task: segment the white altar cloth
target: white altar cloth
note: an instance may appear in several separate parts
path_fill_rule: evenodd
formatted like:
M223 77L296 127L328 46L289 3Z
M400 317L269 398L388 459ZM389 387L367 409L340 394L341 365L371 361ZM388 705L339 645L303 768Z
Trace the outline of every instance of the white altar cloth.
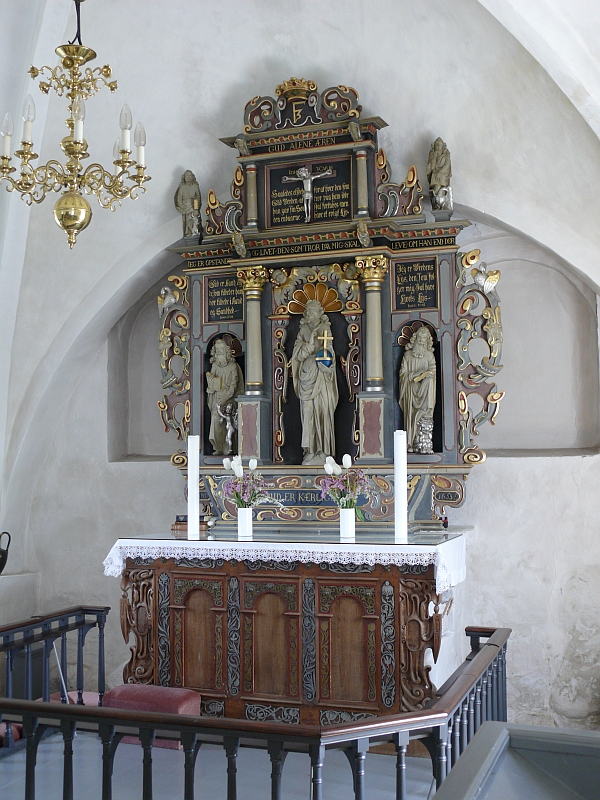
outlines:
M344 544L331 542L299 541L290 542L276 541L194 540L121 538L117 540L104 561L104 575L119 577L124 569L126 558L139 558L147 560L179 558L266 561L298 561L302 563L337 563L363 565L435 565L436 589L439 594L463 581L466 577L465 536L458 535L436 544L414 544L396 545L373 543L360 543Z

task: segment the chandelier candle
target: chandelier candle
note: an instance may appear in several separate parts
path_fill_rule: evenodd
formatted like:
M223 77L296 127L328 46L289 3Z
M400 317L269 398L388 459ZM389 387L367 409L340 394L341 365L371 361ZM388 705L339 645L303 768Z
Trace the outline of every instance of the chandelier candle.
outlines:
M3 126L1 131L2 139L2 150L1 155L5 158L10 158L11 146L11 138L14 132L13 123L10 113L6 113L3 122Z
M406 543L408 540L408 522L407 517L408 513L407 490L407 440L406 431L397 429L394 433L394 484L395 514L395 543Z
M78 234L88 226L92 217L92 209L85 195L94 195L102 208L113 210L126 198L135 199L146 190L144 185L150 178L145 172L145 158L144 149L146 137L142 124L138 124L135 136L138 162L131 159L131 139L132 117L129 107L125 104L120 115L120 147L114 155L114 175L95 161L85 168L82 162L89 157L84 136L85 100L93 96L104 86L114 93L118 85L112 78L112 68L108 65L92 68L85 65L96 58L96 52L82 43L79 17L81 0L75 0L78 24L76 35L72 42L57 47L55 51L62 63L58 66L31 67L29 73L32 79L45 78L39 82L39 89L46 95L53 89L59 96L68 98L67 134L59 143L66 158L64 165L54 158L44 165L32 164L39 158L33 147L32 127L35 119L35 105L30 95L26 97L23 107L23 128L21 146L14 154L20 161L20 167L11 166L11 138L13 134L12 121L8 113L4 118L0 154L0 183L5 183L8 191L16 190L27 204L41 203L47 195L60 194L54 206L54 220L67 235L69 247L73 248Z
M200 510L199 503L199 465L200 437L197 435L188 435L188 463L187 467L188 473L188 540L199 540L199 514Z

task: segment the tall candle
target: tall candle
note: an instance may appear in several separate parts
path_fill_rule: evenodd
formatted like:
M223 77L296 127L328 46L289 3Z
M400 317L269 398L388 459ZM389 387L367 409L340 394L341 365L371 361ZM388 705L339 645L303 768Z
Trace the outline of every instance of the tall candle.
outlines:
M408 519L407 484L407 442L406 431L397 429L394 433L394 467L395 531L395 541L398 543L406 543L408 540Z
M188 473L188 540L199 540L199 513L200 509L199 502L199 461L200 437L196 435L188 435L188 466L187 464Z

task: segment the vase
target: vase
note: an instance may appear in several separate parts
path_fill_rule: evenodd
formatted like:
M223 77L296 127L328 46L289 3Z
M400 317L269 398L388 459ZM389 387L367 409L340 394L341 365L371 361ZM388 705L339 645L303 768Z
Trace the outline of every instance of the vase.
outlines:
M238 541L252 541L252 518L253 508L238 508L237 528L238 536L237 535Z
M352 543L355 542L355 521L356 517L355 508L339 508L340 516L340 542Z

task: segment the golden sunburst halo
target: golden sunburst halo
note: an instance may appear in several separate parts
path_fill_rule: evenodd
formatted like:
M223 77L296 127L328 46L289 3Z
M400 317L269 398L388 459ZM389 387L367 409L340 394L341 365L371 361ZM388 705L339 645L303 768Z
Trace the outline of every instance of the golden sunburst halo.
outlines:
M293 299L288 303L288 312L292 314L303 314L309 300L317 300L321 305L325 312L334 312L343 310L343 303L339 298L337 290L327 286L322 283L315 285L311 283L306 283L303 288L295 291L293 295Z

